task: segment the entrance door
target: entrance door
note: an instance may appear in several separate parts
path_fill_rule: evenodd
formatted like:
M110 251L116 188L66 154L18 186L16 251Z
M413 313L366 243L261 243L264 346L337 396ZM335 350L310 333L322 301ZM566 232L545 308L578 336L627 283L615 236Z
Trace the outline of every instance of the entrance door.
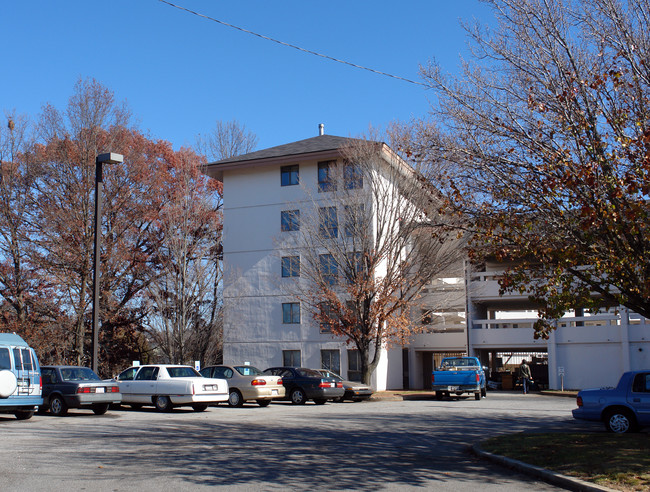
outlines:
M421 351L422 359L422 380L423 384L421 389L427 390L431 388L431 376L433 369L433 351Z

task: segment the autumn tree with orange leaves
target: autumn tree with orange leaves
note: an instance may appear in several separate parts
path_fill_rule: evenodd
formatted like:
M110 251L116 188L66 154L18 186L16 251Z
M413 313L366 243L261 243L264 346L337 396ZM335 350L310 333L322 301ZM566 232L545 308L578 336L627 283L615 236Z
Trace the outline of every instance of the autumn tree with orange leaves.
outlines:
M97 81L90 79L78 82L66 108L62 110L46 104L37 122L33 141L27 139L29 127L26 120L10 115L6 131L0 132L0 199L4 207L0 217L0 327L21 333L35 347L42 362L88 365L89 361L94 231L94 201L95 159L98 154L109 151L124 154L124 163L106 167L104 174L104 205L101 228L102 234L100 298L100 373L110 376L134 360L165 360L154 337L147 331L151 317L157 315L152 308L152 287L176 260L171 246L180 236L191 245L200 235L211 253L219 250L220 218L217 211L221 193L198 172L205 161L188 148L176 152L168 142L152 140L133 127L128 107L114 99L113 93ZM197 333L191 337L195 345L202 345L181 362L191 362L198 353L206 353L215 340L205 336L206 324L214 332L214 323L199 321L195 311L187 315L192 318ZM189 226L182 230L176 227L177 218L172 209L185 213ZM215 201L207 214L200 214L197 206L203 199ZM188 171L197 185L191 189L180 186ZM205 280L213 287L212 293L215 298L213 276Z
M536 325L536 336L546 337L555 320L569 310L622 305L650 319L650 235L649 231L650 191L650 4L640 0L488 0L496 18L492 26L466 25L474 57L463 64L460 76L446 76L435 62L422 68L423 79L435 92L431 121L419 123L408 151L415 159L428 159L445 164L437 182L445 189L449 202L473 222L475 228L474 259L496 258L514 264L501 279L501 290L527 293L539 306L540 321Z

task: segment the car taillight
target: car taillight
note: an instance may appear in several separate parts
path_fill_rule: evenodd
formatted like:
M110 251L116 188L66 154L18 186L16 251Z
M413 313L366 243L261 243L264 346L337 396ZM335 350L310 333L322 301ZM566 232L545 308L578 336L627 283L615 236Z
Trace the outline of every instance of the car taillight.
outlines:
M582 407L583 405L583 401L581 396L578 396L577 399L577 405L578 407Z
M435 381L435 377L432 373L431 378L431 382L434 383Z
M42 393L42 379L43 378L39 377L39 386Z
M343 388L342 382L340 381L339 381L336 383L336 387L339 388Z
M89 387L79 387L76 392L77 393L91 393L91 388Z
M480 381L480 376L477 372L476 377L476 382L479 383Z
M282 378L279 378L277 382L278 385L282 385L283 383L283 382Z
M255 386L266 385L266 380L260 379L255 379L251 381L251 385Z
M111 386L113 387L108 387L108 392L114 393L118 393L119 391L119 387L117 386Z

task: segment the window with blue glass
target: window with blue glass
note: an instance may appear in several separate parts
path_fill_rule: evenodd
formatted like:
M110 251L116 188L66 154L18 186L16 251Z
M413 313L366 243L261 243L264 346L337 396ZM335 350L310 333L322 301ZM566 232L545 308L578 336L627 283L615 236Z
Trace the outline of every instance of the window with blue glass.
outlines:
M334 172L336 161L323 161L318 163L318 191L321 192L336 191L336 184L334 176Z
M281 211L281 231L285 232L290 231L299 231L300 210L289 210L287 211Z
M354 189L358 189L363 188L363 174L361 169L358 165L351 163L345 163L343 171L343 176L344 186L346 190Z
M289 166L281 166L281 186L288 186L295 185L299 184L299 165L291 165Z
M282 306L283 324L300 324L300 304L295 302L290 303L283 303Z
M319 210L319 229L321 237L330 238L336 238L338 235L338 223L337 212L336 207L321 207Z
M338 265L332 254L319 254L320 266L320 274L322 279L324 283L331 285L336 285L338 277Z
M300 256L289 256L287 257L283 257L281 262L282 266L282 277L300 277Z

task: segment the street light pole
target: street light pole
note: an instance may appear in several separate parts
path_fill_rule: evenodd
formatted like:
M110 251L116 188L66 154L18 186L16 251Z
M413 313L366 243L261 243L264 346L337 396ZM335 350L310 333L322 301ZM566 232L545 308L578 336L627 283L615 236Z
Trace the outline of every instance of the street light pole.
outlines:
M102 205L103 177L102 178L103 164L114 164L123 162L123 158L122 154L108 153L97 155L96 161L95 196L95 210L94 219L95 223L94 240L94 263L93 274L94 278L93 289L93 304L92 315L93 319L92 330L92 367L93 371L98 372L99 352L99 298L100 258L101 227Z

